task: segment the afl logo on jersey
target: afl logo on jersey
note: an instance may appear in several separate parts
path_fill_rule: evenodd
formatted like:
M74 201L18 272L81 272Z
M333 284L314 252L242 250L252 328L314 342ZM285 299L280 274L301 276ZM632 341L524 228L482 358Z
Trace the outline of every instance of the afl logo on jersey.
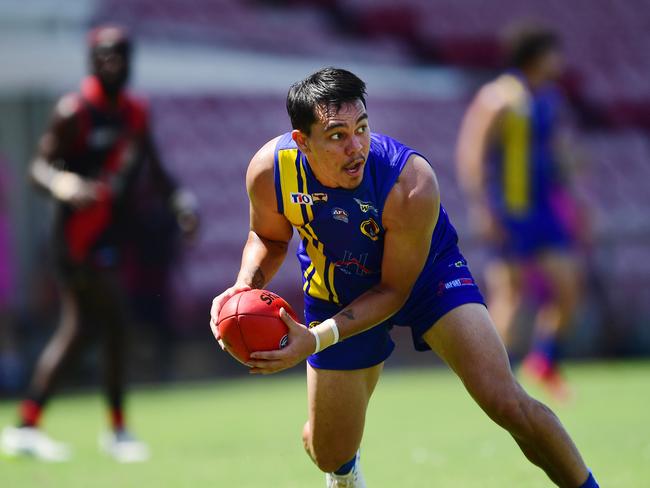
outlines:
M378 224L371 217L370 219L363 221L360 225L360 229L362 233L374 241L378 240L380 231Z
M337 207L332 210L332 215L333 219L346 223L350 222L349 221L348 213L343 209Z
M313 205L313 199L311 195L304 193L298 193L292 192L290 196L291 198L292 203L303 205Z

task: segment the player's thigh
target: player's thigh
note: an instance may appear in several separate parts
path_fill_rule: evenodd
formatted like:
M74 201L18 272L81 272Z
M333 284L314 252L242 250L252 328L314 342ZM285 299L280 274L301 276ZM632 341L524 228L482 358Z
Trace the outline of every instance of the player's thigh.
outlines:
M340 448L344 449L352 446L355 451L361 441L368 403L376 385L383 367L383 362L370 368L354 370L331 370L317 369L307 365L308 400L311 441L314 448L325 447L332 449Z
M561 298L564 297L576 299L579 294L582 278L582 270L578 258L571 253L552 250L547 250L538 257L537 262L539 267L542 271L546 280L550 285L555 295Z
M422 336L429 345L452 369L460 378L469 392L483 408L488 408L500 398L517 392L518 388L510 367L506 351L502 342L484 305L471 303L455 308L440 319Z
M507 297L511 299L522 294L523 284L523 272L521 264L515 261L501 258L493 258L486 264L484 272L485 283L491 297Z

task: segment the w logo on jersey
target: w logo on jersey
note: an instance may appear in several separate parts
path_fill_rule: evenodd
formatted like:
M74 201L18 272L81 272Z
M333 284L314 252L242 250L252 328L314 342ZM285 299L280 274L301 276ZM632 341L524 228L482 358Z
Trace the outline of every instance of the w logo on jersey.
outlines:
M378 212L376 208L373 204L373 202L366 202L356 198L354 198L355 202L359 205L360 209L363 213L367 213L370 212L377 217L378 213Z
M301 193L293 192L290 195L292 203L303 205L313 205L313 199L311 195L305 193Z

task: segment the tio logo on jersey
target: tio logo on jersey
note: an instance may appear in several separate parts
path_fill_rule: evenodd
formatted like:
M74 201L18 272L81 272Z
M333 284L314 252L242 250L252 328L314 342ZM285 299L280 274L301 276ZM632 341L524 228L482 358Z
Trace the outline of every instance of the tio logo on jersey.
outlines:
M313 205L313 199L311 195L310 194L293 192L290 195L292 203L303 205Z

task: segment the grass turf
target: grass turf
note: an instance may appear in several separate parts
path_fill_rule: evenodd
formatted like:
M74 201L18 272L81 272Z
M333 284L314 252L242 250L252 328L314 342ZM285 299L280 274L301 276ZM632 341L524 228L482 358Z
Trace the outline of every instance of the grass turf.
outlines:
M0 487L193 487L199 486L304 488L324 486L323 478L301 450L300 434L306 411L304 376L297 374L282 374L270 377L256 377L168 387L135 389L130 396L129 415L136 433L152 445L153 457L147 464L121 465L101 455L96 448L96 437L105 424L103 402L98 394L63 395L54 399L45 419L45 429L54 437L72 444L75 458L66 464L44 464L25 458L0 458ZM543 473L527 462L508 435L489 421L463 390L457 379L445 369L417 370L392 370L387 367L370 406L362 452L362 467L370 488L392 487L487 488L552 486ZM567 375L578 396L571 405L561 406L549 402L571 434L603 487L639 488L650 486L650 362L568 364ZM0 402L0 426L15 420L15 402ZM542 392L524 383L539 399L546 400Z

